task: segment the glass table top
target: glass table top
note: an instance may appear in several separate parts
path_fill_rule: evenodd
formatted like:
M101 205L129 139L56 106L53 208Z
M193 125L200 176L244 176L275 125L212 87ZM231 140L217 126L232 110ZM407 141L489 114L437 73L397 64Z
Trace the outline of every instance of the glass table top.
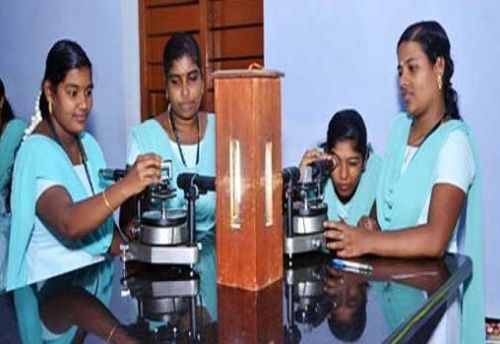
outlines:
M193 267L155 265L133 262L124 263L117 259L112 259L41 282L1 296L0 305L4 310L0 326L2 334L0 340L14 343L22 339L28 342L77 342L86 337L85 343L97 343L108 340L123 343L175 343L180 342L237 343L323 343L342 342L378 343L413 339L422 334L432 318L441 315L445 305L456 297L460 284L470 275L471 263L467 256L447 255L441 260L404 260L369 257L357 261L371 266L373 270L369 272L340 269L332 264L333 256L321 253L306 254L283 260L283 279L257 292L217 285L214 238L204 243L199 262Z

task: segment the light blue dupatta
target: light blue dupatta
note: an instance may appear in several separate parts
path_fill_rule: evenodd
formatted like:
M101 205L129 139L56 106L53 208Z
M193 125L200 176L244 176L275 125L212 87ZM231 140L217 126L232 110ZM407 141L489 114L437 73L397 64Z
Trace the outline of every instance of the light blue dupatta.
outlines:
M412 119L409 114L400 114L390 134L377 192L377 217L382 230L396 230L415 226L428 196L432 192L434 167L441 148L451 133L456 130L462 130L469 138L472 149L475 166L475 175L467 195L465 210L465 226L460 230L464 231L457 233L459 253L469 256L473 262L473 270L472 277L466 281L462 301L461 343L481 343L485 341L484 326L484 308L482 240L482 220L480 186L481 181L478 154L470 130L463 121L451 120L441 125L433 134L429 136L418 150L406 171L401 175L401 168Z
M175 186L178 175L185 172L196 173L211 176L215 176L215 118L213 114L209 114L207 126L200 148L198 165L192 168L186 167L183 163L173 151L171 145L164 129L156 119L150 119L133 128L130 137L129 142L133 139L137 144L141 154L150 153L155 153L159 155L164 159L172 160L173 168L173 181ZM200 196L196 203L196 219L197 231L207 231L213 229L215 225L215 192L210 192ZM184 195L182 191L178 189L176 197L167 201L167 206L175 208L181 207L185 204Z
M82 184L69 158L62 148L54 141L45 136L35 134L29 137L21 146L18 152L14 168L11 203L12 207L12 218L10 234L6 283L7 290L12 290L26 285L27 277L27 268L26 255L34 225L36 209L37 178L51 180L65 187L75 203L89 197ZM79 240L62 243L77 248L82 249L94 256L105 254L110 246L113 233L113 221L111 215L98 229ZM96 192L100 192L104 186L99 180L98 171L106 166L103 154L98 144L90 134L84 132L81 136L81 140L86 152L91 180Z
M349 202L349 213L347 217L344 221L349 225L356 226L359 219L365 215L369 215L373 204L375 200L377 186L379 174L382 163L380 157L374 154L370 154L364 171L361 176L359 183L354 195ZM328 216L329 220L339 220L339 206L341 206L341 202L337 196L331 178L329 178L324 189L324 199L328 206Z
M11 168L14 162L15 151L21 142L26 126L25 122L19 119L14 118L8 122L0 138L0 192L4 189L10 180L11 174Z

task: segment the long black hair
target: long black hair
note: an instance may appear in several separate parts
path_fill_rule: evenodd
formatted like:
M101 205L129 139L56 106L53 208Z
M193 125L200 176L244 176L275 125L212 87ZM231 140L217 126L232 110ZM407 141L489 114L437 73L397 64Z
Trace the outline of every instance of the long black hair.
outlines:
M11 107L10 104L7 99L3 82L0 77L0 99L3 99L3 105L1 109L0 107L0 134L6 126L7 123L14 118L14 115Z
M59 40L53 45L48 54L46 61L45 72L41 87L42 89L42 93L40 97L39 107L43 118L46 119L49 117L48 101L43 91L43 86L45 81L49 81L54 89L64 80L68 72L73 69L77 69L86 67L92 72L92 65L88 57L85 52L79 44L70 40Z
M458 107L458 96L452 85L451 78L454 72L454 63L450 54L450 42L444 29L437 21L421 21L413 24L405 29L398 42L398 48L404 42L415 42L419 43L423 51L426 55L430 62L434 65L438 57L442 57L445 62L445 69L442 77L443 87L443 92L445 103L445 116L449 116L453 119L461 119Z
M339 142L347 140L354 142L355 150L361 154L364 160L366 160L369 149L367 142L367 132L365 124L360 114L355 109L345 109L335 113L332 117L328 125L327 138L326 142L321 145L326 153L330 153L334 146Z
M190 57L200 70L200 72L202 71L201 64L200 50L194 38L189 34L182 32L177 32L172 35L170 39L166 44L164 48L163 57L163 65L165 77L167 76L174 62L179 59L186 55Z

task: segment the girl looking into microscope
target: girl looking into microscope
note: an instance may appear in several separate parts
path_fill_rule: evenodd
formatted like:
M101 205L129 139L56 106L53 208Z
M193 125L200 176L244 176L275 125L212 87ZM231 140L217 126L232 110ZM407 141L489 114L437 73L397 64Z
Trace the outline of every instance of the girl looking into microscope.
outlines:
M324 200L328 206L328 219L337 221L341 220L352 225L356 225L361 217L370 213L375 199L377 182L381 163L381 159L370 151L367 141L367 131L363 120L357 111L349 109L336 112L329 122L326 141L322 146L323 150L310 150L305 153L300 164L302 172L305 166L316 160L323 159L333 159L335 165L324 187Z

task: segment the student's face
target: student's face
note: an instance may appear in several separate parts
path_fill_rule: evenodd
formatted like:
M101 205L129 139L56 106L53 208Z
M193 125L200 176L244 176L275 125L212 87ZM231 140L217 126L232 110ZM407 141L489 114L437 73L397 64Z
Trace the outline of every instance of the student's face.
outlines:
M343 140L345 141L340 141L335 144L330 153L337 157L338 161L338 165L331 174L335 189L338 195L343 198L350 198L354 194L360 179L363 170L364 164L363 158L361 153L355 150L355 143L351 140Z
M166 77L166 96L171 105L171 108L174 114L184 119L189 119L196 115L200 106L203 93L203 80L199 68L189 55L185 55L179 59L174 61Z
M417 117L424 114L436 104L436 102L442 101L442 93L438 89L438 82L437 84L438 75L443 75L444 69L444 63L442 58L438 58L434 65L430 62L427 56L423 51L419 43L418 42L403 42L398 48L398 69L400 90L408 112Z
M54 89L47 81L44 87L47 98L52 104L52 119L55 127L72 135L80 133L84 130L86 125L88 116L93 104L93 94L92 96L93 86L90 68L84 67L83 68L73 69L67 72L65 79Z

